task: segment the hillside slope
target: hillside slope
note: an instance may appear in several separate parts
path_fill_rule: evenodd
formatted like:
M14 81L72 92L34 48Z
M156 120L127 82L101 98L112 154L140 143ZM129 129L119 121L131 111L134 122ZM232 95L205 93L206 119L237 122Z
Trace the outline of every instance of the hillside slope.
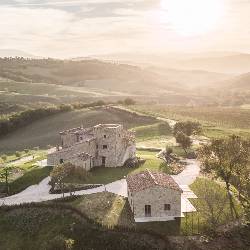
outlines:
M148 92L152 91L152 86L154 86L154 91L159 91L160 87L163 85L170 90L175 90L178 88L175 84L165 80L155 73L142 69L139 67L130 65L107 62L96 60L73 61L67 60L54 60L50 59L44 60L7 59L6 59L0 59L0 77L2 77L21 82L44 82L48 83L81 87L85 86L103 89L112 89L113 91L134 92Z
M245 73L250 71L250 54L236 54L234 55L221 56L207 57L194 58L190 59L181 61L178 63L181 68L188 69L195 69L219 72L224 73L231 73L240 74Z
M235 90L250 91L250 72L248 72L248 73L240 75L230 79L231 80L224 81L218 84L221 87L229 88L231 90Z
M97 124L104 123L119 123L123 124L126 128L130 128L147 124L152 124L156 122L155 118L137 116L131 113L123 111L104 109L106 108L100 108L98 109L85 109L77 111L73 111L51 116L35 122L25 127L21 128L10 134L0 139L0 152L4 153L9 152L14 152L17 150L22 150L26 148L32 148L38 146L42 148L47 148L48 145L56 146L59 142L59 132L70 128L82 126L87 127L93 126Z

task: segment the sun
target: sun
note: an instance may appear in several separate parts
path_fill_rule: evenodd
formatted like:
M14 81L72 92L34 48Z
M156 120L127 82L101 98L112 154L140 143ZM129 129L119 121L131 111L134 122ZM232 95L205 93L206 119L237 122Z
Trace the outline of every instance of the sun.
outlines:
M162 0L161 4L165 21L169 23L173 28L177 32L184 35L196 35L209 32L209 31L214 29L222 16L224 7L223 2L225 0Z

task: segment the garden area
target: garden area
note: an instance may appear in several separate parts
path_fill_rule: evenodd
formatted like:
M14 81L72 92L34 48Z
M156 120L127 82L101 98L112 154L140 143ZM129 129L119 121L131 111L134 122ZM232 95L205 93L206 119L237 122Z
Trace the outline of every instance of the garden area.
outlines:
M172 174L173 173L170 166L168 165L162 160L156 157L157 152L144 150L137 150L137 156L141 158L146 160L146 162L138 167L132 168L127 167L109 168L98 167L94 168L89 172L86 173L86 178L83 178L79 179L78 176L71 175L65 179L65 183L71 183L92 184L107 184L117 180L123 179L125 177L130 174L138 173L147 169L154 171L159 171L164 172L168 174Z
M0 164L3 168L0 168L0 194L7 194L12 195L22 191L31 185L37 184L49 175L52 168L50 167L44 167L40 165L40 162L45 159L47 155L47 151L43 150L35 149L33 150L26 150L22 152L17 152L14 154L5 155L1 155L1 160Z

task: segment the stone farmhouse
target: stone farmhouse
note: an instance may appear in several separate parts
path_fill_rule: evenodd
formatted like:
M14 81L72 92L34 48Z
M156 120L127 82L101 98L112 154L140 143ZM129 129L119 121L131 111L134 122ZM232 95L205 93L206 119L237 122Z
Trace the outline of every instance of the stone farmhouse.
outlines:
M52 166L63 163L69 163L83 168L88 171L93 167L99 166L108 167L119 167L124 165L127 160L136 156L135 134L133 132L125 130L121 124L100 124L93 127L87 128L80 127L60 132L61 144L56 150L48 155L48 165Z
M152 172L147 170L137 174L131 175L127 177L126 182L127 180L128 199L130 206L134 216L135 222L165 221L173 220L177 217L183 217L181 205L182 201L182 194L183 192L179 185L176 183L172 177L164 173L158 172Z

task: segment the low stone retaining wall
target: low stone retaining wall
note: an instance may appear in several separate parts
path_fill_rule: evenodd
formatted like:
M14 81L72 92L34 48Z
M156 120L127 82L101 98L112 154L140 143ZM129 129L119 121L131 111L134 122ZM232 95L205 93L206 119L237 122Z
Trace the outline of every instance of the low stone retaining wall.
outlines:
M63 189L64 193L66 193L78 191L86 190L96 188L104 185L102 184L72 184L69 183L65 184L64 191ZM58 186L57 188L53 190L51 188L50 193L53 194L61 194L62 192L60 188Z

